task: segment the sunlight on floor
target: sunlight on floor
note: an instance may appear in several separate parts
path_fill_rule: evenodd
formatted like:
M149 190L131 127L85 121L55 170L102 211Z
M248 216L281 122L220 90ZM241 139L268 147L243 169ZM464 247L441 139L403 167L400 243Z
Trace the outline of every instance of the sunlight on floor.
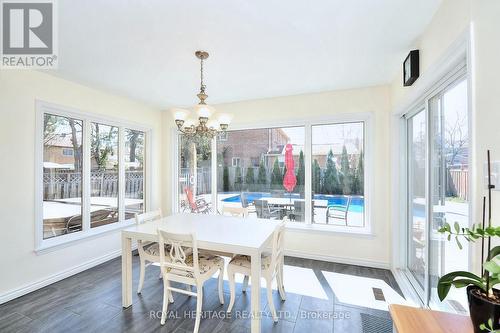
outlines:
M325 271L322 272L335 294L335 295L339 302L359 306L382 310L388 310L388 305L391 304L410 304L383 280L363 277L336 273ZM385 297L385 301L379 301L375 299L372 287L373 288L381 288Z
M284 265L283 269L285 289L287 293L291 293L301 295L313 297L320 299L329 299L325 292L313 270L308 268L304 268L293 266ZM237 273L235 279L236 283L243 284L243 275ZM276 279L273 282L273 289L277 290ZM227 270L225 270L224 279L228 281ZM260 286L265 289L265 283L263 279ZM251 281L249 281L249 285L251 285Z

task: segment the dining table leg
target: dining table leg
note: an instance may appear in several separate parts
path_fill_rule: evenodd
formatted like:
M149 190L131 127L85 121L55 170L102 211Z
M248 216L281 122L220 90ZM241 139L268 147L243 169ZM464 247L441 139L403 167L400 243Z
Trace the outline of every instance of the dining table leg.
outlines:
M260 251L256 251L251 257L251 333L260 333L261 329L261 314L260 307L261 285L261 255Z
M131 238L122 235L122 305L124 309L132 305L132 242Z

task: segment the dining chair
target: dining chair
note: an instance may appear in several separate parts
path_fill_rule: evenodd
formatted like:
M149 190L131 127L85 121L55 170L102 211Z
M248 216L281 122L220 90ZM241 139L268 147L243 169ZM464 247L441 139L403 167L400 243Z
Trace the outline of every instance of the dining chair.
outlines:
M141 240L137 240L137 245L140 261L140 271L139 282L138 286L137 293L141 293L143 287L145 275L145 268L153 263L160 263L160 257L159 244L156 242L144 242ZM162 214L160 209L157 210L140 214L136 214L136 222L138 225L152 221L157 220L162 218Z
M282 300L286 300L286 296L284 288L283 279L284 249L284 233L286 220L286 216L283 221L276 227L273 236L271 253L266 253L262 255L261 261L262 277L266 280L267 298L274 322L278 322L278 319L272 297L272 281L276 278L279 293ZM251 260L249 256L243 255L236 255L229 263L227 268L230 288L230 302L227 311L231 312L233 306L235 301L235 273L244 274L245 281L243 290L245 293L247 277L251 276ZM261 292L256 289L251 292Z
M197 245L196 237L194 233L185 234L177 233L171 233L164 230L158 229L159 242L159 248L164 249L169 248L169 250L160 251L160 268L163 276L164 288L163 303L161 321L161 325L164 325L167 317L168 304L173 302L171 296L173 292L184 294L197 297L196 316L194 329L194 333L198 333L202 311L203 289L204 282L211 278L217 271L219 272L218 281L218 291L220 304L224 304L223 291L224 261L221 257L204 253L199 253ZM189 286L196 286L196 293L189 289L185 290L171 286L171 282L183 283ZM191 253L186 253L185 248L192 248Z

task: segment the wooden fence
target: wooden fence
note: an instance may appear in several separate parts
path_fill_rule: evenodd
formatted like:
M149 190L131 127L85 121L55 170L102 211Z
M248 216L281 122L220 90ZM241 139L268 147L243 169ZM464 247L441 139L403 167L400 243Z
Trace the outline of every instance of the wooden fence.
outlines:
M463 200L467 201L469 198L468 190L469 176L467 169L454 169L449 170L450 176L450 181L448 185L448 191L450 191L452 195L458 197Z
M62 171L56 172L45 172L43 178L44 200L49 200L81 197L82 193L82 180L81 173ZM104 172L92 172L90 182L91 192L91 196L106 197L118 197L118 173L114 171L106 171ZM143 171L125 171L125 198L143 198L144 180Z

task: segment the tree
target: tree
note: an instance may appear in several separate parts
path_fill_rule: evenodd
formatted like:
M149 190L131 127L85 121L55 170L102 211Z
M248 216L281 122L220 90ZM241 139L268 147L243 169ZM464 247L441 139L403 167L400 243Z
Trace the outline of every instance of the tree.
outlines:
M352 193L359 195L363 195L364 189L364 158L363 151L361 151L358 162L358 165L354 173L353 181L352 186Z
M280 188L280 184L281 186L283 183L283 175L279 166L278 159L275 159L271 176L271 184L273 188Z
M241 168L240 166L237 166L235 170L235 174L234 189L238 191L241 191L242 189L243 180Z
M317 159L315 159L312 166L312 191L315 193L320 193L321 191L321 169Z
M247 170L245 178L245 182L247 185L249 190L253 190L255 182L254 169L253 167L248 167Z
M467 114L461 115L460 112L456 111L456 119L454 123L448 122L446 124L444 136L444 149L443 153L446 154L447 164L451 166L455 164L457 156L461 153L463 153L464 148L468 145L467 118Z
M299 192L302 192L304 188L305 182L305 168L304 155L302 150L301 149L299 156L299 163L297 172L296 177L297 183L297 187L296 187Z
M324 174L322 190L322 194L342 194L342 190L340 186L337 169L335 164L334 157L331 148L327 156L326 169Z
M267 173L264 163L261 161L259 166L257 182L260 186L260 190L262 190L267 186L265 186L268 182L266 173Z
M229 170L226 164L223 168L223 191L225 192L229 192Z
M359 157L358 165L357 170L359 182L359 194L364 194L364 151L362 150Z
M140 131L130 130L126 130L126 135L127 139L129 142L129 161L131 162L135 162L137 157L137 146L143 144L142 139L141 132Z
M354 175L350 169L349 156L347 152L346 146L344 145L342 150L341 159L341 167L339 176L340 186L344 195L347 195L352 193L352 189L353 177Z

